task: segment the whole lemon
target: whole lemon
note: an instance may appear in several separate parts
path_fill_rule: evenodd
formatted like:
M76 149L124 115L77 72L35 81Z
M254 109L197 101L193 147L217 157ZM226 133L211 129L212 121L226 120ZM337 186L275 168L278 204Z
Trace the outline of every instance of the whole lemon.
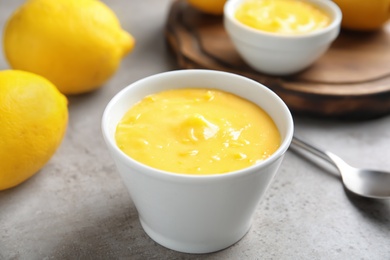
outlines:
M77 94L87 92L98 88L110 78L116 71L122 58L133 49L135 40L131 35L122 29L116 15L103 3L97 0L29 0L17 9L8 20L5 27L3 37L3 45L6 58L12 68L36 73L50 80L63 94Z
M8 189L17 185L28 179L43 167L52 156L62 141L67 126L68 116L67 99L50 81L38 75L28 72L13 70L0 71L0 186L0 190Z
M227 0L187 0L187 1L191 6L200 11L205 13L215 15L219 15L223 14L224 5L226 1Z
M343 16L341 24L342 28L361 31L370 31L379 29L384 24L389 20L390 16L390 0L333 0L340 8Z

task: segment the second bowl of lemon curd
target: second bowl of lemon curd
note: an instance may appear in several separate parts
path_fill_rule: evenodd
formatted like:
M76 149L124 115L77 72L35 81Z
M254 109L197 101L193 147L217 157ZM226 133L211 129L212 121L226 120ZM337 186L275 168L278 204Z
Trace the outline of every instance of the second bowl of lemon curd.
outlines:
M326 52L339 33L342 16L340 9L333 1L327 0L228 0L224 8L224 26L233 44L245 62L257 71L272 75L289 75L302 71L311 65Z
M155 75L139 80L120 91L108 104L102 117L102 132L108 148L138 212L141 225L147 234L158 243L173 250L189 253L207 253L217 251L230 246L242 238L250 228L254 212L262 209L258 207L259 202L274 178L291 141L293 133L293 121L289 110L283 101L273 92L262 84L241 76L224 72L208 70L178 70Z

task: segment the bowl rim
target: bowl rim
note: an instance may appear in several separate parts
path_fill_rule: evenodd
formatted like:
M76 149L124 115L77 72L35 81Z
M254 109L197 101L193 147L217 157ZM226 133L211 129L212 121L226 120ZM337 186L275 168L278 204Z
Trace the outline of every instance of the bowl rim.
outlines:
M197 180L200 182L213 180L217 181L221 178L235 178L239 176L248 174L257 168L260 170L268 167L284 155L284 154L288 149L292 139L294 128L293 118L289 109L282 99L270 89L264 85L258 82L240 75L228 72L204 69L183 69L165 72L164 72L145 77L130 84L114 95L114 96L109 102L103 112L101 123L101 128L104 140L111 151L114 151L119 160L127 164L131 163L133 169L137 171L155 178L186 181L187 180ZM183 74L187 74L192 73L199 74L199 76L208 76L235 77L244 82L248 82L248 84L256 84L262 88L272 96L285 113L287 120L286 134L277 150L265 160L245 168L226 173L214 174L207 174L201 175L182 173L176 173L158 169L141 163L127 155L116 145L114 136L110 136L109 123L113 108L127 93L132 91L132 89L141 84L146 84L146 82L154 80L160 77L175 77L175 75Z
M224 6L224 20L228 21L238 29L244 32L254 35L279 39L304 39L316 37L321 36L325 34L331 33L335 30L339 29L341 24L342 16L341 10L338 5L331 0L300 0L300 1L312 4L322 9L326 8L327 12L331 11L332 21L329 25L323 28L306 33L302 34L284 34L268 32L256 29L242 23L237 20L234 16L234 12L238 5L244 2L252 1L254 0L228 0Z

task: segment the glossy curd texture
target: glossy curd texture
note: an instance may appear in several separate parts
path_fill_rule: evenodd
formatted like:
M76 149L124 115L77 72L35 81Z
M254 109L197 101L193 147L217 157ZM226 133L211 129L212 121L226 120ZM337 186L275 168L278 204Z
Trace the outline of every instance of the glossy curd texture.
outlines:
M240 22L255 29L267 32L291 35L308 33L328 26L331 22L330 16L324 11L311 4L302 1L290 0L250 0L241 4L237 9L234 17Z
M265 159L277 150L280 145L281 139L279 132L275 124L268 114L255 104L229 93L210 89L192 89L188 88L165 91L148 96L131 108L125 115L117 126L115 137L118 147L129 156L138 161L155 168L176 173L201 174L213 174L224 173L245 168Z

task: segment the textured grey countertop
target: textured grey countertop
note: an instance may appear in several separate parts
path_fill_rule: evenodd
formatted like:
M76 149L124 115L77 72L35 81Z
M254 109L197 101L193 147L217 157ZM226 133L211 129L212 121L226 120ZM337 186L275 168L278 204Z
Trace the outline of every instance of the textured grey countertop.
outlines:
M124 59L119 70L103 88L90 94L69 97L70 119L66 136L60 148L45 167L31 179L16 188L0 192L0 259L390 259L390 201L376 201L358 198L345 192L338 175L328 169L309 162L291 151L287 153L274 182L258 207L252 227L243 239L231 247L216 253L201 255L184 254L169 250L155 243L143 231L137 218L137 212L124 186L104 145L100 128L100 122L103 110L110 99L125 86L143 77L177 68L174 60L166 48L163 31L170 1L155 0L141 1L111 0L106 2L117 14L124 28L133 34L137 41L137 45L133 52ZM377 119L355 122L295 117L296 134L336 153L355 166L390 169L390 116ZM5 0L0 2L0 28L4 27L5 21L22 0ZM9 68L2 53L0 59L0 70Z

